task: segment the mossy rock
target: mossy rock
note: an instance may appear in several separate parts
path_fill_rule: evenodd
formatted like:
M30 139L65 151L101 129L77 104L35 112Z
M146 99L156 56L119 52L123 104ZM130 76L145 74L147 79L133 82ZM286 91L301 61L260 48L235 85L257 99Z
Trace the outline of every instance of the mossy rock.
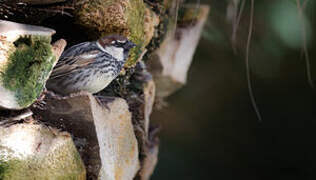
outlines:
M68 133L60 132L51 128L46 127L42 125L26 124L18 124L8 127L0 127L0 179L5 180L18 180L22 179L27 180L58 179L74 179L82 180L86 179L86 171L83 163L70 135Z
M183 6L182 7L179 11L178 20L177 24L179 25L177 26L192 26L196 24L198 20L199 20L205 15L205 11L206 11L203 5L200 5L202 6L198 8L194 5L190 4L187 4Z
M96 34L96 38L111 34L120 34L127 37L137 45L136 47L131 50L130 56L126 64L129 67L134 66L141 56L154 34L155 26L159 25L159 19L157 15L153 12L144 4L143 0L96 0L88 1L82 0L78 2L78 10L76 13L77 19L77 23L86 27Z
M2 56L0 56L0 96L1 94L0 106L9 109L21 109L27 107L33 103L41 93L50 74L57 60L53 53L51 43L51 36L31 35L24 35L26 36L21 36L13 42L6 41L5 38L0 39L0 51L2 51ZM5 47L2 50L1 47Z

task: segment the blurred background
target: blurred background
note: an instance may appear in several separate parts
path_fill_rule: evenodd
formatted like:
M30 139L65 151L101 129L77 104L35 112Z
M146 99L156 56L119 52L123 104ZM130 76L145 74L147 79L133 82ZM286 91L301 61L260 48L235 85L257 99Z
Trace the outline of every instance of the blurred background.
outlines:
M160 124L162 128L159 161L152 180L169 179L210 179L214 180L229 179L300 179L316 179L316 150L315 146L316 132L315 90L308 81L307 74L306 55L302 48L304 43L308 49L311 75L316 85L316 52L315 35L314 30L316 26L315 16L316 4L315 0L254 0L254 24L249 56L252 86L255 98L263 120L259 121L251 103L248 92L245 63L245 56L250 14L250 0L196 0L191 2L201 4L209 4L212 8L192 64L188 77L187 85L167 99L169 106L153 113L152 120L155 124ZM242 12L235 41L232 41L233 30L236 26L234 12ZM304 33L307 39L302 38ZM301 17L298 8L302 13Z

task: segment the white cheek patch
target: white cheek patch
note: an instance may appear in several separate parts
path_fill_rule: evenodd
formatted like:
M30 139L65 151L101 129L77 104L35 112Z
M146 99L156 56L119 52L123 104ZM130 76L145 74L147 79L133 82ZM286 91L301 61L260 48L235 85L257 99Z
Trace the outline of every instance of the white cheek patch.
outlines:
M115 46L111 46L109 47L105 47L105 49L104 49L106 53L110 54L111 56L116 58L121 61L125 60L124 59L124 50L123 48L113 47Z
M103 51L109 54L113 57L117 58L118 60L123 61L124 59L124 49L122 48L120 48L112 46L107 47L103 48L99 43L98 41L97 43L96 43L99 48Z

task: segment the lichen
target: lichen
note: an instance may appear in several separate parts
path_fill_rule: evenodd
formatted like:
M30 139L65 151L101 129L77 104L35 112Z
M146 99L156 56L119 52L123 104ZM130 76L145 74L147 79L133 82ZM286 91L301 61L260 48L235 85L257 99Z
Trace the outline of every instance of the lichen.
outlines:
M83 0L79 1L80 7L76 13L78 18L78 23L95 31L97 35L96 39L97 38L107 35L112 34L120 34L127 37L137 45L136 47L131 50L129 59L127 61L126 65L129 67L134 66L144 50L147 45L150 41L154 33L154 28L158 25L159 21L158 17L146 6L142 0L99 0L87 1Z
M72 180L85 179L86 175L84 166L78 152L75 149L75 147L69 146L70 147L65 147L61 150L68 150L64 153L56 152L50 156L52 157L47 156L43 159L39 159L35 157L31 157L26 159L15 159L11 157L6 161L0 159L0 179L3 180L26 179L63 179ZM69 150L73 152L69 152Z
M7 64L1 71L2 76L1 79L3 86L7 89L14 92L18 103L21 107L25 107L32 103L39 95L43 89L46 81L56 59L52 52L52 48L50 44L52 38L44 36L27 36L18 38L14 43L14 48L8 58Z

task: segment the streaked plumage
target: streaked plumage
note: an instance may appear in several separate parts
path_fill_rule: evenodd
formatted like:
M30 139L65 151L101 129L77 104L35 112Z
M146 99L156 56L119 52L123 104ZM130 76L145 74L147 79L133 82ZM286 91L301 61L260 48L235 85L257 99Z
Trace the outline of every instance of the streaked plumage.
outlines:
M124 37L116 35L110 35L93 42L84 42L73 46L63 52L46 85L47 88L63 95L80 91L87 91L93 93L97 93L106 87L121 71L128 56L129 50L136 45L129 41Z

